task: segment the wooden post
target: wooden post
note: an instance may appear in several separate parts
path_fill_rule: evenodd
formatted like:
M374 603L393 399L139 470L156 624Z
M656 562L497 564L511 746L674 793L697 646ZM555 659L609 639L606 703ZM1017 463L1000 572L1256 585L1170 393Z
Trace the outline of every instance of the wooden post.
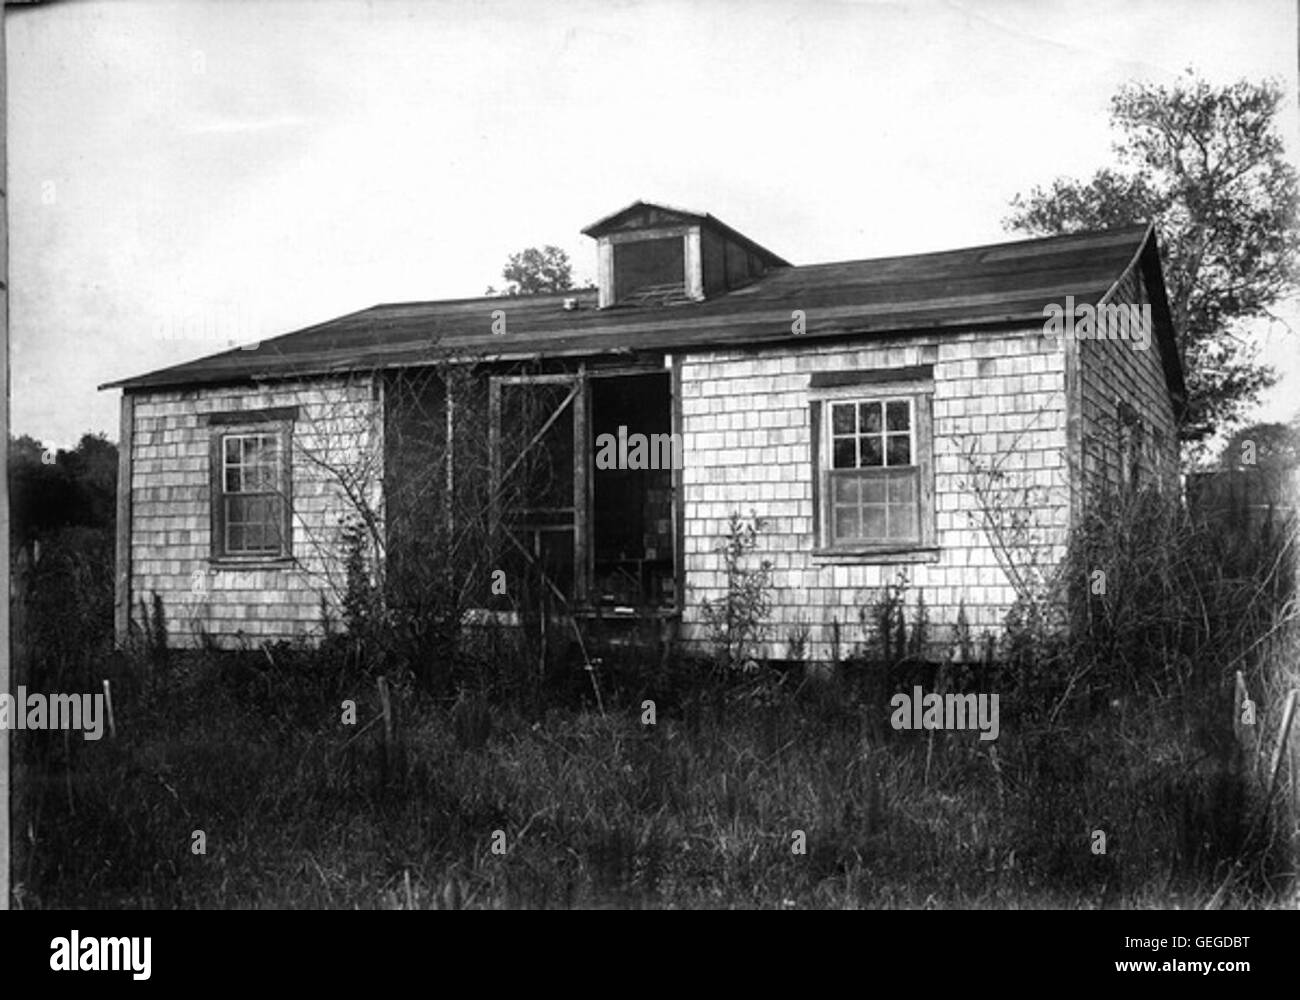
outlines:
M381 784L386 783L389 777L393 756L393 720L390 696L386 677L381 675L376 679L380 698L384 733L384 740L381 753Z
M1289 734L1296 708L1297 690L1292 689L1288 694L1284 705L1282 722L1280 727L1271 765L1271 774L1266 794L1246 835L1244 843L1249 846L1255 835L1267 821L1281 763L1289 741ZM1216 910L1222 903L1230 883L1242 868L1241 858L1238 858L1219 887L1206 905L1205 910Z
M1245 682L1243 672L1236 670L1232 725L1235 739L1233 759L1233 769L1235 773L1243 773L1250 764L1252 773L1257 769L1253 753L1256 746L1255 734L1256 724L1247 725L1243 722L1244 706L1249 700L1249 692Z
M104 679L102 683L104 692L108 723L111 737L115 739L116 735L115 721L109 679Z
M1288 742L1289 734L1296 709L1297 691L1293 689L1288 693L1283 712L1283 717L1271 766L1271 776L1265 803L1265 809L1270 804L1276 788L1278 775Z
M1056 339L1062 354L1064 368L1066 443L1065 454L1069 487L1069 519L1065 527L1067 531L1081 523L1083 511L1084 493L1081 482L1084 429L1082 406L1082 383L1080 370L1079 347L1074 337L1061 337ZM1052 338L1046 338L1048 347L1052 345Z
M6 597L0 609L0 692L9 693L11 689L10 666L10 600L9 493L7 489L0 492L0 592ZM0 911L8 911L10 894L11 839L10 824L10 750L8 727L0 729ZM8 258L7 145L8 131L7 121L0 118L0 333L7 348L9 341L8 289L9 285ZM5 101L6 93L5 53L6 49L4 19L0 16L0 106ZM6 387L6 397L10 395L9 353L7 349L0 352L0 383ZM8 409L0 406L0 432L7 442L10 428ZM21 829L21 817L16 817L17 827Z
M580 363L578 367L575 395L571 404L574 408L572 445L573 449L574 557L574 598L579 605L586 603L594 565L590 532L590 517L592 490L593 485L590 450L592 443L589 427L590 414L589 409L590 385L585 366Z
M116 644L121 648L125 646L129 638L131 599L131 535L132 497L131 493L134 416L134 397L124 390L120 408L120 419L116 522L114 631Z
M444 399L445 420L444 431L444 525L447 537L452 539L455 529L455 509L454 505L455 489L455 411L453 394L452 376L450 372L445 372L441 377Z
M671 473L671 516L674 604L674 610L679 616L684 615L687 598L685 584L685 503L684 470L675 463ZM670 434L681 436L669 439L683 441L682 466L686 464L683 406L682 362L679 356L666 356L665 363L670 368Z
M597 679L595 665L589 656L575 617L569 616L571 621L584 662L585 669L589 676L597 702L602 718L605 714L603 701Z
M376 679L381 702L382 715L384 723L384 739L386 751L393 741L393 725L390 696L386 677L380 676Z
M548 619L550 612L550 594L543 588L538 597L540 610L539 619L538 680L539 685L544 684L547 658L547 643Z
M70 815L76 816L71 776L72 758L70 747L70 729L63 728L63 738L65 746L65 786Z
M488 507L489 530L493 559L501 558L501 538L500 531L502 511L501 490L502 486L501 423L501 383L497 377L489 377L488 417L489 423L489 484Z

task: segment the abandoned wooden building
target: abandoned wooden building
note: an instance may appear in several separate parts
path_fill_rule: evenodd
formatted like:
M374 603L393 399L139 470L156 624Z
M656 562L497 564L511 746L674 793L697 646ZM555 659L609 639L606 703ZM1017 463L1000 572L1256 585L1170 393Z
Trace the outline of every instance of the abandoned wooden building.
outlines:
M860 610L902 571L940 634L962 616L975 629L998 629L1017 595L979 483L1008 491L1039 543L1056 556L1092 485L1177 484L1176 427L1185 391L1153 228L1137 227L890 258L795 266L711 216L638 201L582 230L597 242L598 288L564 293L380 305L286 335L107 385L122 390L117 629L124 637L142 602L159 595L173 619L172 642L252 642L319 635L323 604L338 607L349 530L365 537L375 572L390 582L425 569L472 563L474 580L456 597L467 611L507 613L536 585L569 615L652 617L677 623L684 641L701 640L701 602L719 597L726 580L717 546L733 513L762 520L752 559L771 561L772 602L767 654L784 658L787 636L806 629L808 657L824 658L856 628Z

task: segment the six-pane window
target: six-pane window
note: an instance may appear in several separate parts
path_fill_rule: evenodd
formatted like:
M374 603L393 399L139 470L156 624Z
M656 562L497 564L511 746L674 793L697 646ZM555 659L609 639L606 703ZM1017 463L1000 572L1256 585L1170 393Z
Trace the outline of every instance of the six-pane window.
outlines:
M831 544L920 542L919 507L920 468L916 463L915 417L912 398L830 402L831 449L829 474Z
M223 551L227 555L282 554L285 499L282 489L284 462L280 435L276 433L239 433L222 435L221 488Z

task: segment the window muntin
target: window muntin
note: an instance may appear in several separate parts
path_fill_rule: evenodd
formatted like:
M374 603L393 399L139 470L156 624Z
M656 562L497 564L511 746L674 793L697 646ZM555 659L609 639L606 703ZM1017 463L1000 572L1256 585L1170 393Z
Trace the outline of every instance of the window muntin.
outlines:
M911 465L914 452L914 433L913 404L911 399L871 399L858 401L830 403L833 447L833 469L845 469Z
M827 401L829 453L824 463L829 502L828 543L832 546L921 543L920 481L915 400L909 396L836 400Z
M283 433L258 431L221 434L221 465L219 486L221 553L225 555L280 555L284 553L285 496L283 490L285 461Z

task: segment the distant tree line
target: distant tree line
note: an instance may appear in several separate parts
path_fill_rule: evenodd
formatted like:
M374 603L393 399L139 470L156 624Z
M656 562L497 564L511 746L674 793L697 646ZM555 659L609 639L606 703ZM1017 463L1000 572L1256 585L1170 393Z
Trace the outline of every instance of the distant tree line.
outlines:
M69 527L111 529L115 523L118 447L102 434L85 433L73 450L48 448L29 435L10 437L8 463L11 522L11 545L14 552L35 540L47 538Z

